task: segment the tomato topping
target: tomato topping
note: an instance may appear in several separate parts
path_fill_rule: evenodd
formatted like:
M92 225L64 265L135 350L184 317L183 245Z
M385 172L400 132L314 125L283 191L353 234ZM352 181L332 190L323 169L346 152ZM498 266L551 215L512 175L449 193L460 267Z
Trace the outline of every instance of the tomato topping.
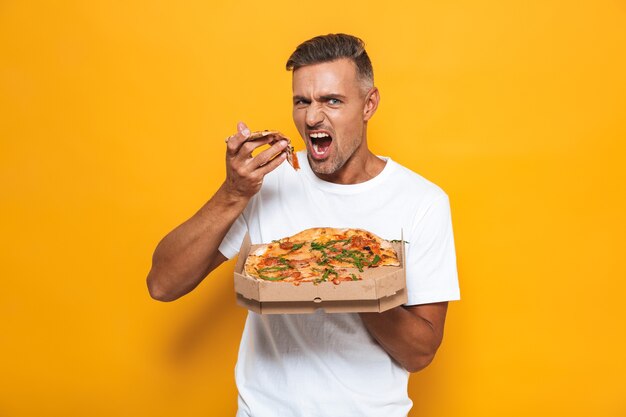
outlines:
M267 266L267 267L271 266L275 266L280 264L280 258L278 257L270 257L263 259L262 262L261 262L263 266Z
M279 245L280 248L284 250L289 250L293 248L294 243L288 240L287 241L281 242Z
M362 247L366 245L365 239L361 236L353 236L351 240L352 247L362 248Z
M296 269L309 266L310 264L316 260L316 258L311 258L307 259L295 260L290 260L288 265L292 268L296 268Z

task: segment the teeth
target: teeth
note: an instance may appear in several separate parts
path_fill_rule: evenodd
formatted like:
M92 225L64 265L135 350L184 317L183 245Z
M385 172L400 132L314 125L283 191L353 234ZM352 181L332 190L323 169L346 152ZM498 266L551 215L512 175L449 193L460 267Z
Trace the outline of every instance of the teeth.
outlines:
M313 138L317 138L328 137L330 136L326 133L314 133L310 135L312 139Z

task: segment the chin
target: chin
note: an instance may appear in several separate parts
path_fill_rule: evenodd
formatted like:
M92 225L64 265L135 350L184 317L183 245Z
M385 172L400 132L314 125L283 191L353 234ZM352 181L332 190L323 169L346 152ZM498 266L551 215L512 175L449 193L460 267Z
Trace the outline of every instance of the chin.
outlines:
M309 156L308 158L310 167L311 167L312 171L318 174L326 175L330 175L335 173L340 170L343 164L338 161L332 159L328 159L323 161L319 161L315 160Z

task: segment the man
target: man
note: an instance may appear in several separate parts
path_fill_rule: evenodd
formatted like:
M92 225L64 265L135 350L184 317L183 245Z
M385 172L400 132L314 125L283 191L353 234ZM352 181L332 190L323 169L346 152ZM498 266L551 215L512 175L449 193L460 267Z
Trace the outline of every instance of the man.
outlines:
M412 404L407 394L408 375L425 367L431 362L442 340L447 301L459 298L454 247L447 196L441 189L390 159L375 156L367 147L367 124L376 111L380 99L378 89L374 86L372 66L361 40L350 35L337 34L316 37L301 44L287 61L287 70L293 70L293 120L306 145L306 151L298 154L303 169L297 172L284 162L287 143L280 141L252 158L254 148L271 142L274 138L245 142L251 131L241 122L237 132L227 140L227 178L215 194L195 215L166 236L156 249L148 281L150 294L158 300L171 301L191 291L203 278L224 261L236 255L246 232L250 233L252 243L264 243L294 234L306 228L323 226L364 228L386 239L399 239L402 229L406 241L408 304L381 313L327 314L322 311L307 315L261 315L249 312L241 342L236 370L236 380L239 393L239 416L406 416Z

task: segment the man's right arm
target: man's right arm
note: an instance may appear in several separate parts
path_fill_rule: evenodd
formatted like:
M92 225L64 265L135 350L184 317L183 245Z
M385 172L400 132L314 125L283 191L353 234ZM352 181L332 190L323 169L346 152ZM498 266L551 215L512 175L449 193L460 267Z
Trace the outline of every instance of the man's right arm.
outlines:
M275 139L271 137L245 142L250 133L245 124L239 123L237 133L229 138L227 145L226 163L227 171L226 180L214 195L196 214L165 236L154 251L152 266L147 278L147 283L150 294L153 298L162 301L172 301L190 292L212 271L227 259L218 249L220 244L232 225L245 208L250 198L260 190L264 176L285 160L286 141L280 141L252 158L252 152L255 148L269 143ZM277 153L281 154L272 159Z

